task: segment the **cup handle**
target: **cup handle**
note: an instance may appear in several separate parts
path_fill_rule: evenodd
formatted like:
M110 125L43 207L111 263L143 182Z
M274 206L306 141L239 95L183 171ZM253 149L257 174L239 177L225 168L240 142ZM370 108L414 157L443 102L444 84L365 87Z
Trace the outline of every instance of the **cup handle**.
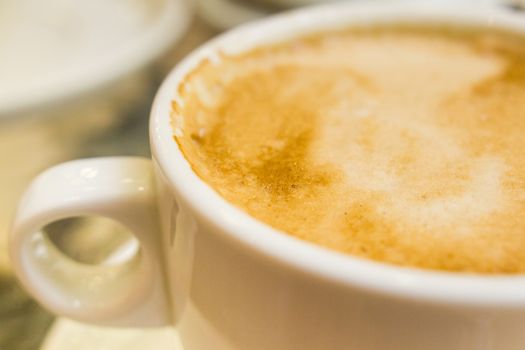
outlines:
M115 157L80 160L65 163L49 169L38 176L28 188L19 205L10 236L10 255L16 273L24 287L43 305L55 313L83 322L111 326L133 326L140 327L169 325L169 309L163 275L161 240L152 165L149 159L130 157ZM140 244L140 249L133 257L118 265L88 265L74 261L58 250L41 230L45 225L63 218L86 215L104 216L119 222L131 232Z

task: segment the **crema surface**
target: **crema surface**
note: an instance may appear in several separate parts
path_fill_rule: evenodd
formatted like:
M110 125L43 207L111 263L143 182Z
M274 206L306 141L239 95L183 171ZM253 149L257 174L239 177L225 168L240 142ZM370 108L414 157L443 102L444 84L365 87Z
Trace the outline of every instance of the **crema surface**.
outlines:
M351 255L399 265L442 270L492 274L525 272L525 39L517 35L491 30L467 28L386 25L379 27L357 28L299 38L232 57L223 55L218 61L205 61L189 75L178 89L184 104L173 103L172 123L176 140L196 173L226 199L256 218L295 237Z

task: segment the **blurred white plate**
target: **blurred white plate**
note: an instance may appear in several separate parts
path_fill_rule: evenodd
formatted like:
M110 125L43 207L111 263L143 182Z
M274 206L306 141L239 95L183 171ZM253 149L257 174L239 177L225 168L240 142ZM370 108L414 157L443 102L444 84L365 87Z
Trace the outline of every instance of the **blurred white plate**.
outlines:
M94 92L100 92L102 88L140 70L157 58L184 33L191 19L189 2L185 0L96 0L85 2L66 0L41 1L37 0L10 0L0 2L0 70L4 78L0 85L0 118L66 103ZM27 73L33 69L36 74Z

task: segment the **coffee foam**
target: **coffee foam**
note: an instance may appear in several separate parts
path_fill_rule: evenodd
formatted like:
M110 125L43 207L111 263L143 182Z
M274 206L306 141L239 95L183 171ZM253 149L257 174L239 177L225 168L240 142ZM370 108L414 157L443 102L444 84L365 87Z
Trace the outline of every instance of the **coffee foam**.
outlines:
M521 153L525 146L522 134L525 129L525 40L510 34L466 29L385 27L361 28L297 39L284 44L263 48L235 57L224 57L218 62L203 62L179 88L184 105L173 104L173 124L177 142L197 173L224 197L253 216L289 234L345 253L396 264L443 270L485 273L513 273L525 271L525 159Z

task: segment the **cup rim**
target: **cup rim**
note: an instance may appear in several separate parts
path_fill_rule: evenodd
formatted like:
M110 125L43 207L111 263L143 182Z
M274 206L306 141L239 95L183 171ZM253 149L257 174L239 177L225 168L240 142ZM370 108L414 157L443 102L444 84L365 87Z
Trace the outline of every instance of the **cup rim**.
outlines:
M510 29L525 34L525 16L494 5L473 7L466 4L444 4L440 2L399 1L379 4L375 2L355 2L319 5L284 13L238 27L221 35L200 47L178 64L165 79L155 98L151 112L150 127L150 141L154 161L176 194L177 200L185 204L201 218L218 228L224 236L273 262L279 262L308 274L315 278L344 286L393 297L431 302L439 304L455 304L492 307L525 307L525 275L481 275L439 271L397 266L340 253L288 235L252 217L223 198L195 174L173 138L174 133L171 124L171 104L173 100L181 103L178 88L185 77L204 59L215 60L219 52L233 54L300 35L351 26L356 23L389 21L425 23L429 21L460 23Z

